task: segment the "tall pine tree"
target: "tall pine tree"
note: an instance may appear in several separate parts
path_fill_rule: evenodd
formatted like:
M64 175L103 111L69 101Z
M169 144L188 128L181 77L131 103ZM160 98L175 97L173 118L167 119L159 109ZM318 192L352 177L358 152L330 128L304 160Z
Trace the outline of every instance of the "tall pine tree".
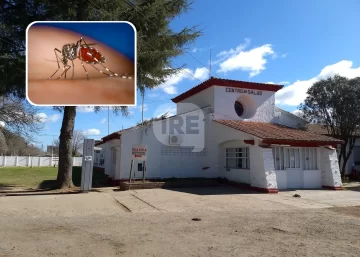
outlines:
M108 21L129 21L134 24L137 30L137 85L142 95L148 89L152 89L165 81L167 77L180 71L181 67L172 68L172 60L176 57L183 54L185 47L202 34L196 27L185 27L179 31L175 31L169 26L172 20L189 9L191 2L187 0L90 0L70 1L60 0L56 1L42 0L5 0L2 5L0 11L1 31L0 38L6 40L12 37L15 43L5 49L1 48L0 72L9 76L4 83L4 91L23 95L25 87L25 70L24 53L25 29L30 22L38 20L95 21L99 20ZM76 107L66 106L61 109L64 113L60 136L58 182L58 188L72 187L72 167L71 144L76 114ZM127 107L113 108L115 113L121 112L126 115ZM3 66L3 62L7 58L11 58L11 68ZM17 69L20 73L10 73L9 69ZM96 110L101 109L97 106Z

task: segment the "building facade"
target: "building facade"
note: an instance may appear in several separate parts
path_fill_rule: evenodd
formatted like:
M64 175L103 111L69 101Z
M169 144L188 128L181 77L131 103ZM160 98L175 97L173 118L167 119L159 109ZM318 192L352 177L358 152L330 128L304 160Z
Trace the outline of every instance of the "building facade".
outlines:
M97 144L105 154L105 171L112 179L116 181L129 179L133 145L148 145L148 156L146 164L146 179L153 179L202 177L211 178L224 178L237 183L245 184L255 190L266 192L276 192L280 189L321 188L341 189L342 187L336 151L336 147L341 141L330 137L314 133L301 129L305 124L303 120L280 109L275 106L275 93L283 87L278 85L247 82L221 79L213 77L171 100L177 105L177 114L164 120L157 121L146 127L136 127L117 132L105 137L101 143ZM198 117L202 125L197 134L185 133L175 129L166 133L159 133L159 129L180 121L185 131L194 131L190 129L194 124L188 120ZM142 161L134 164L135 178L142 178ZM192 141L202 142L201 149L190 145ZM178 142L171 141L175 137Z

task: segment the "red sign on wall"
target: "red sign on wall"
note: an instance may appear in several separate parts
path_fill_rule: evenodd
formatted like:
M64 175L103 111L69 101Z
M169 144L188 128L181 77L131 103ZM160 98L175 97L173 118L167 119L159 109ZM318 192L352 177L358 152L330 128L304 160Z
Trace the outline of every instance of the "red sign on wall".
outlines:
M132 148L132 158L133 160L146 161L147 159L147 145L134 145Z

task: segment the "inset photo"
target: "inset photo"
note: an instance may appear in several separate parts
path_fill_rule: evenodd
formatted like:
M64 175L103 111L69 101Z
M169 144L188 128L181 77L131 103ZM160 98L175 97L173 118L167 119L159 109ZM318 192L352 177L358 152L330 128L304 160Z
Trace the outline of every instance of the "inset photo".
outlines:
M50 106L87 105L136 106L136 28L130 23L125 21L119 22L57 22L53 21L49 22L38 21L30 24L27 29L26 41L26 91L28 101L34 105Z

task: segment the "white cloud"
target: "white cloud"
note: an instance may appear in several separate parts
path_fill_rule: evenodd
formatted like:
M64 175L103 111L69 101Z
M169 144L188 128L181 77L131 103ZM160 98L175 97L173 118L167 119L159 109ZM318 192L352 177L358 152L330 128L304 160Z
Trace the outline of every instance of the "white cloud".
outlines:
M197 52L197 48L195 48L191 51L194 53Z
M280 85L284 85L291 84L287 81L284 81L276 83L271 81L269 82L265 82L265 84L273 84Z
M299 117L302 117L303 113L301 110L296 110L292 111L292 113L293 114Z
M99 129L91 128L93 129L88 129L84 131L84 133L86 136L93 135L98 135L100 134L100 130Z
M281 58L283 58L287 57L287 53L283 54L282 53Z
M94 112L94 107L92 106L81 106L77 108L77 111L80 112Z
M168 104L163 104L157 107L153 114L153 117L159 117L164 114L167 113L171 116L176 114L176 105L172 103L166 103Z
M262 71L265 70L265 65L267 62L266 56L271 56L276 59L277 55L273 50L271 44L267 44L257 47L250 49L246 51L250 44L250 39L246 38L244 43L239 45L234 49L232 49L220 52L217 56L218 59L212 62L212 64L219 64L219 68L217 72L225 73L230 71L239 70L245 71L249 72L250 77L257 75Z
M158 97L158 94L156 93L150 93L146 95L147 97L152 98Z
M133 112L137 112L136 111L140 113L141 113L142 109L142 107L141 102L140 104L136 106L132 106L128 108L128 110L131 115L135 113ZM145 102L144 104L144 111L145 113L148 109L148 106Z
M280 85L287 85L291 83L288 81L283 81L278 83Z
M210 72L208 68L207 67L203 67L201 68L197 68L194 73L194 77L197 79L204 80L208 78L209 76L209 72Z
M102 124L106 123L107 119L106 118L102 118L104 119L101 119L100 123Z
M47 120L51 122L55 122L59 120L61 117L61 115L59 114L55 114L48 116L48 119Z
M201 67L203 68L198 68L194 71L190 69L186 68L181 70L176 74L171 75L167 78L165 83L161 84L158 88L160 88L166 93L172 95L177 94L177 89L176 85L177 85L181 82L187 79L193 80L197 79L201 81L201 80L205 80L208 76L209 74L209 70L205 67Z
M39 113L36 115L38 120L43 123L45 123L47 120L47 114L43 113Z
M219 68L217 72L225 73L230 71L239 70L245 71L249 72L250 77L258 75L261 71L265 70L265 65L267 62L266 56L275 54L270 43L262 46L251 49L245 52L243 48L239 47L235 50L231 50L232 54L226 53L230 56L219 64Z
M296 106L303 102L306 97L308 89L316 82L322 79L332 76L336 74L349 78L354 78L360 75L360 66L356 68L352 68L353 62L346 60L344 60L334 64L329 65L322 69L318 75L314 77L307 80L298 80L289 86L285 87L276 93L276 104L287 105L292 106Z
M45 113L38 113L37 116L38 120L42 123L49 122L54 122L58 121L61 117L61 115L59 114L54 114L49 116Z

